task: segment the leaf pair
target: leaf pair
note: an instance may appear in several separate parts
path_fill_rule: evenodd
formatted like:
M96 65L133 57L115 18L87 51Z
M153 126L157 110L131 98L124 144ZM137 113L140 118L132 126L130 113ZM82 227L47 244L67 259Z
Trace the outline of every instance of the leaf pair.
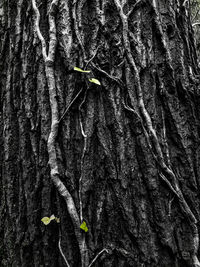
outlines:
M60 221L61 220L53 215L50 216L52 217L44 217L40 220L46 225L47 225L53 220L55 220L58 224Z
M74 66L74 70L80 72L85 73L89 73L92 71L88 70L82 70L81 68L75 67ZM88 80L92 83L98 84L96 85L101 85L100 81L94 78L92 78Z
M80 226L80 228L86 232L88 232L88 229L85 221L83 221L83 222Z

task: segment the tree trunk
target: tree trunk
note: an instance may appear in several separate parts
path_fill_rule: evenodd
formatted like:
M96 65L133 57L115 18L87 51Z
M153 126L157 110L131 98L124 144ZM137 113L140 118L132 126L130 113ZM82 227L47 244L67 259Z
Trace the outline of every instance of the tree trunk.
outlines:
M47 1L2 0L0 6L0 189L0 267L52 266L84 267L95 266L118 267L187 266L200 267L199 239L200 197L200 110L199 73L191 23L189 1L153 0L76 0L72 1L60 0ZM45 226L41 219L53 215L61 220L59 224L55 219ZM74 70L74 66L89 71L88 73ZM86 223L88 230L84 231L81 223Z

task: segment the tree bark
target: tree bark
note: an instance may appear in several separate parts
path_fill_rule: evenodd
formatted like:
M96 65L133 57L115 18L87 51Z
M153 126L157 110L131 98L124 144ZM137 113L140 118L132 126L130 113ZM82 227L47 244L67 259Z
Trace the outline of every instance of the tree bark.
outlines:
M43 1L29 0L3 0L0 4L0 221L0 267L52 266L89 267L93 266L120 267L185 266L200 267L199 239L200 173L200 112L199 71L190 13L189 1L153 0L76 0L72 1L60 0ZM61 221L52 220L47 226L40 220L44 217L49 217L54 214ZM88 228L86 232L79 227L84 221ZM91 72L86 73L74 70L74 66ZM91 82L91 78L98 79L100 85Z

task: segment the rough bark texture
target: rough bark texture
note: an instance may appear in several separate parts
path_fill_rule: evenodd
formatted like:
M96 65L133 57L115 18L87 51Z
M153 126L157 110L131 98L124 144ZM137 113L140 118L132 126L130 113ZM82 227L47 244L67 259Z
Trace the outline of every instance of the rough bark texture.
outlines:
M197 49L198 63L199 65L200 63L200 1L198 0L193 0L189 3L191 3L191 19L194 32L195 44Z
M53 266L67 266L60 252L59 247L64 254L70 267L87 266L123 267L182 266L199 267L200 196L200 113L199 72L189 10L189 1L153 0L138 1L130 0L76 0L72 1L60 0L49 1L1 0L0 5L0 216L0 267ZM60 218L60 225L53 221L46 227L41 221L41 217L53 215ZM73 71L74 66L91 70L89 74ZM88 232L84 233L78 226L84 220L87 224ZM101 86L89 82L87 78L96 78L101 82Z

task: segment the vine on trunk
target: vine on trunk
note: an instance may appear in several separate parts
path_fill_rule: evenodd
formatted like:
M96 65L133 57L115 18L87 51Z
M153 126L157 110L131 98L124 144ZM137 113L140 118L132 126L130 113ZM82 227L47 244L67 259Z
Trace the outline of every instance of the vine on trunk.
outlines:
M56 139L58 135L58 129L59 123L63 118L67 111L79 94L72 101L67 109L59 120L59 114L57 98L55 75L54 74L54 66L55 56L57 41L56 33L55 10L58 5L59 0L53 0L50 6L48 14L49 28L49 48L47 53L47 46L44 38L41 33L39 25L40 19L40 14L38 9L36 5L36 0L32 0L32 6L35 13L35 30L39 39L41 43L42 49L42 54L45 66L45 70L47 82L49 93L51 112L51 128L47 144L48 150L51 179L60 194L64 199L66 203L67 209L73 223L75 234L79 247L81 258L81 267L92 266L92 265L102 253L107 252L108 254L108 250L104 248L102 251L101 250L89 265L89 261L88 250L85 241L85 233L81 232L80 227L83 221L82 206L81 188L82 178L82 174L83 162L86 149L87 141L87 136L84 132L82 122L80 117L81 132L84 138L84 145L81 162L81 174L79 182L79 190L80 212L80 216L78 213L73 199L70 193L67 189L63 182L61 181L58 166L56 151ZM59 249L63 258L65 262L68 267L70 266L61 248L61 234L60 232L59 243ZM87 91L86 91L84 99L79 107L79 111L81 112L81 108L85 101ZM78 34L77 37L81 43L79 36ZM76 0L73 5L76 6ZM76 10L74 7L74 13Z
M151 118L144 104L143 96L143 92L141 86L139 72L133 57L131 51L130 43L128 35L129 30L128 23L128 16L124 13L123 9L124 5L118 0L113 0L119 13L123 26L123 40L126 52L126 56L135 77L135 83L137 92L138 100L138 105L141 115L137 114L140 118L147 141L147 142L154 157L161 169L160 176L166 183L174 194L178 198L181 210L188 220L190 224L193 234L193 240L194 248L192 257L192 261L195 267L200 267L200 263L197 257L198 250L199 246L199 237L197 225L197 219L188 205L179 186L177 178L171 167L166 165L163 155L161 147L155 130L153 126ZM152 6L154 11L156 15L156 22L158 26L160 33L163 46L165 48L168 64L173 71L171 64L171 59L169 51L167 48L164 36L161 27L158 22L158 14L156 5L156 1L152 1ZM165 176L167 176L172 180L171 181ZM166 139L165 144L166 146Z
M53 0L50 6L48 15L49 21L49 48L47 54L47 46L39 28L40 14L36 4L35 0L32 0L32 6L35 13L35 29L38 37L41 43L46 76L49 92L51 111L51 128L48 140L48 145L49 162L51 173L51 178L60 195L65 199L68 211L73 223L76 238L78 242L81 256L82 267L88 266L92 266L99 256L105 252L109 253L109 249L103 248L89 264L89 257L85 239L85 233L81 232L80 226L83 222L82 199L82 180L84 159L87 148L87 135L81 117L81 113L82 107L86 100L87 94L87 88L83 100L79 106L79 120L81 132L84 140L84 144L81 159L81 174L79 180L79 200L80 210L78 214L73 198L60 178L56 152L56 140L58 133L58 127L59 123L64 117L73 103L80 95L83 89L81 89L66 109L60 119L59 114L56 89L56 83L54 73L54 64L57 41L56 35L55 8L58 4L59 0ZM143 91L141 85L139 71L131 51L128 19L137 7L142 1L137 1L130 11L125 14L124 8L128 1L113 0L122 22L122 37L125 49L126 61L133 73L135 78L134 82L136 88L138 112L133 108L129 107L124 98L122 101L125 108L136 115L140 122L149 147L156 162L158 163L160 170L159 176L168 186L171 191L177 198L182 212L189 222L192 230L194 249L191 257L193 266L200 267L200 263L197 257L199 245L199 237L196 217L187 203L180 188L177 177L171 166L166 135L164 116L162 114L163 136L163 141L165 150L167 157L167 163L164 157L163 153L156 131L153 126L152 120L145 106L143 96ZM94 68L116 82L119 86L124 88L123 82L118 78L111 75L92 62L98 51L99 46L90 60L86 60L86 54L84 46L82 33L79 32L79 26L82 26L81 10L86 2L83 0L77 3L77 0L73 1L73 10L72 12L74 21L75 33L83 54L83 59L87 66L89 64ZM173 76L174 72L171 62L171 56L165 40L165 36L160 25L156 2L152 0L152 8L154 12L154 21L158 30L165 53L166 58L166 62ZM102 7L98 6L98 15L102 16L101 24L104 25L104 4ZM70 266L63 253L61 247L61 237L59 240L59 248L67 266ZM127 74L126 79L127 84L132 84ZM128 88L130 96L132 88ZM94 81L91 82L97 83L98 80ZM97 33L99 28L97 26ZM78 17L77 15L78 8Z

